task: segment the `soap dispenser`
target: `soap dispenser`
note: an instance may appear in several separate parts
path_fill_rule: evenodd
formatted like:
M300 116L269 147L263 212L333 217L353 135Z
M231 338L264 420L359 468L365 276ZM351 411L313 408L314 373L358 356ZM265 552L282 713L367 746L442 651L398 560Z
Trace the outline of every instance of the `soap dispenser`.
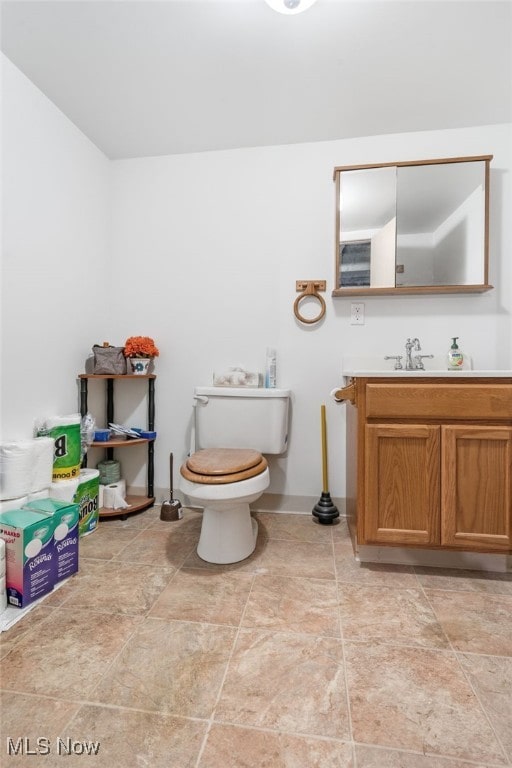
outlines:
M462 368L464 360L464 356L457 344L458 337L452 337L452 344L447 356L448 370L459 370Z

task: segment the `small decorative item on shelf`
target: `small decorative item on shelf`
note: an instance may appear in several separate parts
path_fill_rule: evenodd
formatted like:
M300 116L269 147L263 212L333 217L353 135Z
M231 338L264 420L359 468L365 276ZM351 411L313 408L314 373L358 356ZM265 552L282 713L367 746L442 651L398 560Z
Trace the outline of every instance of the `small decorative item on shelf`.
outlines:
M119 375L126 374L127 370L127 366L123 347L118 347L112 346L107 342L103 342L102 346L98 345L94 345L92 349L93 355L93 373L97 375Z
M125 357L128 358L132 373L138 375L147 375L149 371L149 367L152 359L160 354L152 338L141 336L134 336L128 338L125 343L124 350Z
M129 362L132 374L141 375L147 375L151 361L151 359L147 358L130 358Z

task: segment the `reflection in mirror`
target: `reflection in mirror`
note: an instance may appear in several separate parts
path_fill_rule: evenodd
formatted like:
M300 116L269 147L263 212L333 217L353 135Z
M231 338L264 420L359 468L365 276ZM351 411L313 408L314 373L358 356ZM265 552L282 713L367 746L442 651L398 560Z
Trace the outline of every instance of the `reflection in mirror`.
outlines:
M391 163L375 166L354 166L335 169L337 201L336 214L336 287L332 295L380 293L475 292L491 289L488 283L488 196L490 155L478 157Z
M434 285L470 285L484 282L484 262L483 258L485 233L485 162L467 162L463 163L401 167L397 168L397 240L396 244L397 286Z
M343 174L340 180L339 207L343 230L340 234L340 262L339 287L394 285L395 265L396 195L396 168L386 168L357 170Z

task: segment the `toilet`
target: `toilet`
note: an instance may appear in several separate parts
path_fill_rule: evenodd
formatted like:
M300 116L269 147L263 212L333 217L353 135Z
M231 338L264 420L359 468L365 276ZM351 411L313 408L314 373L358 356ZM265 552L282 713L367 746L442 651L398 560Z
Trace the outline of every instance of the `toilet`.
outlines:
M180 488L193 505L204 507L201 531L197 551L200 558L208 562L220 564L234 563L248 558L255 549L258 527L250 512L250 504L257 500L269 486L270 476L265 455L281 454L286 450L287 444L290 390L222 387L196 387L194 391L195 429L195 450L180 468Z

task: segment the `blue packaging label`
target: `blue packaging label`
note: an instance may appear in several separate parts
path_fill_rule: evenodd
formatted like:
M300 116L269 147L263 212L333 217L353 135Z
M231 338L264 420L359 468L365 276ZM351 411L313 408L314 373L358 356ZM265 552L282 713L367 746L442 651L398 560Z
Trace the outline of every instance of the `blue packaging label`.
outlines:
M79 509L78 505L51 499L45 499L37 501L29 502L26 506L31 509L36 509L42 514L46 514L52 522L51 552L54 563L54 577L55 583L62 581L78 571L79 551Z
M56 561L56 583L70 576L78 571L79 545L78 505L72 505L57 516L53 542L53 548Z
M461 368L463 364L464 360L463 353L457 350L449 351L448 358L448 363L450 368Z

